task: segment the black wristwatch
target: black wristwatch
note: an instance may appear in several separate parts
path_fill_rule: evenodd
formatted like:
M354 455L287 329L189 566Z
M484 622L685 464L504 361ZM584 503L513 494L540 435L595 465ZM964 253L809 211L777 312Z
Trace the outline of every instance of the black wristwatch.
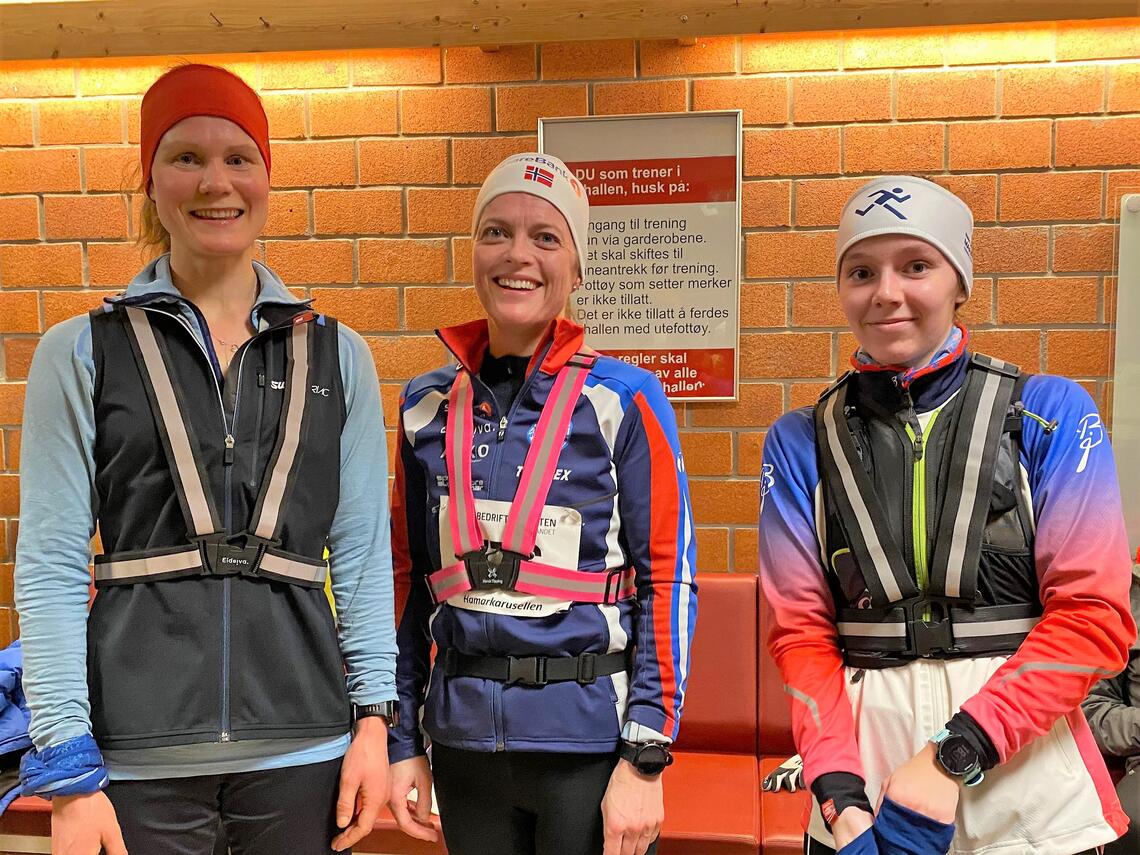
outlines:
M383 718L389 728L396 726L399 720L398 705L397 701L386 701L377 703L353 706L353 718L354 722L364 718L377 716Z
M939 763L948 774L961 780L965 786L975 786L984 780L984 774L981 767L981 758L977 750L962 735L953 733L945 728L929 740L936 748L936 756Z
M619 756L633 765L640 774L649 777L656 777L667 767L673 763L673 756L665 744L654 742L635 743L622 740L619 752Z

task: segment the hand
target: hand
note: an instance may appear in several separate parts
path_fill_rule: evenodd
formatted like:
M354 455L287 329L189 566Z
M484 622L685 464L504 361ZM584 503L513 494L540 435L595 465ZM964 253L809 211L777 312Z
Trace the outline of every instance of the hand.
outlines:
M873 815L857 806L849 806L843 810L835 822L831 823L831 828L835 843L835 849L839 850L853 841L873 825Z
M99 855L100 851L108 855L127 855L127 850L119 826L113 805L102 791L89 794L69 796L59 796L52 799L51 850L56 855Z
M928 742L920 752L893 772L884 782L881 793L886 796L896 803L937 821L949 824L954 822L960 792L958 780L947 773L937 759L935 746Z
M342 763L336 813L337 826L345 830L332 841L331 846L336 851L346 850L372 831L381 806L387 801L388 782L387 727L383 717L371 716L360 720L355 725L352 741Z
M664 817L663 792L660 774L652 778L641 775L627 760L619 759L611 777L601 805L604 831L604 855L643 855L659 834Z
M427 758L423 756L417 756L393 764L389 770L389 807L401 831L413 838L433 842L438 841L438 834L431 822L431 813L433 778ZM417 790L417 800L414 805L406 798L413 788Z

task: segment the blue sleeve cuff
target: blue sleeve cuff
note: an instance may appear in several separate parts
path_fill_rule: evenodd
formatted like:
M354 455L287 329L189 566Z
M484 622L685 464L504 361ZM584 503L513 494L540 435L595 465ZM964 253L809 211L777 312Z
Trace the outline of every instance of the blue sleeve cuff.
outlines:
M878 847L873 826L865 831L852 841L837 851L836 855L880 855L880 851Z
M49 799L56 796L87 794L99 791L108 784L108 776L100 751L91 735L83 735L38 751L32 748L23 755L20 766L21 794L27 796L36 795Z
M955 825L940 822L896 803L885 797L873 827L878 855L945 855L949 850L955 831Z

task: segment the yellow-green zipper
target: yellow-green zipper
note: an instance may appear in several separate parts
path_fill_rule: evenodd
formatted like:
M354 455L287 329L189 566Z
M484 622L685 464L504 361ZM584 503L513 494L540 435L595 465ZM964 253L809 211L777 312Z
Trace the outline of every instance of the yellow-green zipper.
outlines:
M927 563L927 538L925 472L927 455L918 451L922 446L911 425L907 424L905 429L915 451L913 467L912 490L912 541L917 585L922 592L929 588L929 569ZM932 414L924 435L927 439L931 435L935 421L940 410L936 410ZM929 607L923 613L923 621L929 621L931 615Z

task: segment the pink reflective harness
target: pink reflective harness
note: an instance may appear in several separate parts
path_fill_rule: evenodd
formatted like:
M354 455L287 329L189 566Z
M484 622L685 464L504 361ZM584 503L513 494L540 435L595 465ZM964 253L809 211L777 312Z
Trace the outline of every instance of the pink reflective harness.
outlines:
M559 371L549 397L542 410L507 517L501 544L486 541L476 515L471 473L474 428L473 407L474 396L469 372L461 366L449 394L445 452L449 481L450 533L458 561L429 576L430 586L437 603L474 589L506 589L566 601L610 604L635 595L635 579L632 567L602 573L572 570L532 561L542 512L555 472L560 451L566 439L573 411L597 355L590 350L573 355Z

